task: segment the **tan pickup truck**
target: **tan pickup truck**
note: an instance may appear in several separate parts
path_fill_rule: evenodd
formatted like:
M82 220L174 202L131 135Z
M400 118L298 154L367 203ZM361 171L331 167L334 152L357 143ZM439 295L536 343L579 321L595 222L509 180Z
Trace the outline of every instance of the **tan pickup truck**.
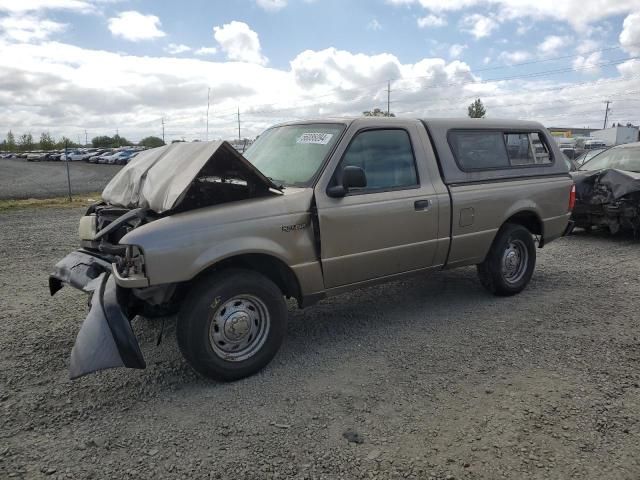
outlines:
M129 323L137 314L149 317L177 314L177 341L185 359L203 376L232 381L255 373L273 358L285 336L287 317L286 296L304 307L329 296L407 275L476 264L481 284L496 295L514 295L526 287L534 271L537 249L565 233L572 208L573 183L555 141L539 123L507 120L358 118L316 120L278 125L265 131L242 156L226 142L179 143L143 152L116 175L102 193L103 201L90 207L79 226L81 247L57 264L49 280L52 295L66 283L92 294L90 311L79 332L71 357L71 378L109 367L145 368L145 361Z

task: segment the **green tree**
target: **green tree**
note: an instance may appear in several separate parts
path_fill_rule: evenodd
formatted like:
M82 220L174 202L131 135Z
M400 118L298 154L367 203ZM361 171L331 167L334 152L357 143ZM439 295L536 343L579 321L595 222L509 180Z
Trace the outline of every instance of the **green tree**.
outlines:
M395 117L395 114L391 112L388 115L387 112L382 110L379 108L375 108L374 110L370 111L365 111L364 110L363 115L369 117Z
M16 143L15 136L11 130L7 133L6 144L6 149L10 152L15 152L16 150Z
M40 149L47 151L52 150L55 146L55 142L54 140L48 132L44 132L41 134L40 141Z
M148 148L154 148L162 146L166 145L165 144L165 143L161 138L154 136L150 136L143 138L139 143L139 145L144 146Z
M134 144L128 140L124 137L120 136L117 134L113 136L113 140L114 144L111 146L116 147L127 146L131 146Z
M30 132L20 136L18 141L19 147L22 152L26 152L32 150L34 146L32 134Z
M70 149L79 147L80 145L72 141L72 140L65 136L63 136L55 145L56 150L57 149L64 149L65 147Z
M112 147L114 143L114 139L112 137L106 136L96 136L98 137L94 137L91 141L93 147L102 148L108 148Z
M481 100L478 98L468 106L468 116L471 118L484 118L486 114L486 110Z

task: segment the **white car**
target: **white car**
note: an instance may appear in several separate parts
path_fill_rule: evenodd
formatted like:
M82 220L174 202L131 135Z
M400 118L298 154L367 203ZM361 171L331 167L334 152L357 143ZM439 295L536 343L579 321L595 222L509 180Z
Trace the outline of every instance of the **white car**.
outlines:
M69 160L74 161L81 161L86 159L91 155L84 151L79 150L75 150L69 154Z

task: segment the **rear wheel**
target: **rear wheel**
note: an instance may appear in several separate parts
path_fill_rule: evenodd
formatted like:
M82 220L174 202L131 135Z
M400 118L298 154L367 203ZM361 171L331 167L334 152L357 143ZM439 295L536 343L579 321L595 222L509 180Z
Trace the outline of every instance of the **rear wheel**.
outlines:
M503 296L508 296L516 294L523 290L529 282L535 269L536 257L536 251L531 232L521 225L507 223L499 231L484 262L477 265L478 275L483 286L493 294Z
M287 310L282 293L276 285L264 276L251 271L234 269L217 272L202 279L185 299L179 314L177 329L177 338L180 349L186 359L195 370L206 377L226 381L237 380L257 372L270 362L280 347L286 331Z

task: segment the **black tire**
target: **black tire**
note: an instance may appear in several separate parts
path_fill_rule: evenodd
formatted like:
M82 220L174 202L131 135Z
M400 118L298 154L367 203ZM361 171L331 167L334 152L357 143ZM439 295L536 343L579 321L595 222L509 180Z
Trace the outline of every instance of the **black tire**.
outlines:
M519 293L527 286L534 272L536 260L536 249L531 232L526 228L517 224L506 223L499 231L493 243L485 260L476 266L481 284L489 291L495 295L502 296L509 296ZM502 268L505 263L509 263L510 268L516 261L518 266L506 270Z
M256 373L270 362L280 348L286 332L287 309L282 293L278 287L266 277L250 270L226 269L204 277L193 288L183 302L179 312L176 330L177 342L182 354L191 366L203 376L217 380L226 381L238 380ZM245 350L231 351L236 345L230 338L232 334L240 336L242 342L249 342ZM233 356L248 350L247 358ZM239 334L235 329L239 322Z

